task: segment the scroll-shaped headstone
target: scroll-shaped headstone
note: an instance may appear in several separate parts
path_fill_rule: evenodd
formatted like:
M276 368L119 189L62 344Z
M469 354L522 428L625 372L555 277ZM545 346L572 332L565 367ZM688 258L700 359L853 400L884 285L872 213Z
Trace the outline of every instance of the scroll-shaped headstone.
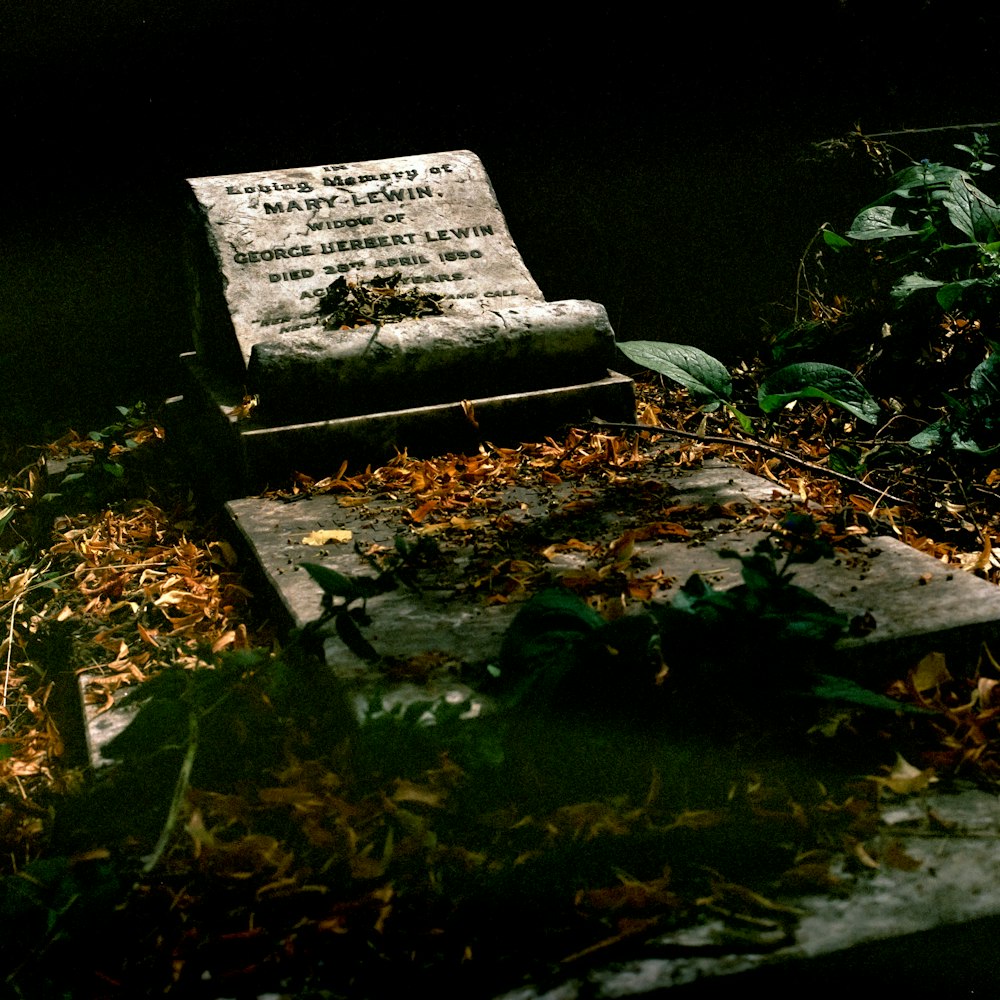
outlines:
M558 390L565 401L567 387L605 382L614 360L614 335L603 306L583 301L546 302L517 251L482 163L471 151L458 151L352 164L338 164L188 180L201 226L191 256L195 266L195 338L199 367L257 397L256 420L270 426L311 423L445 405L459 401ZM622 399L622 376L611 376L616 400ZM607 412L621 413L620 401Z

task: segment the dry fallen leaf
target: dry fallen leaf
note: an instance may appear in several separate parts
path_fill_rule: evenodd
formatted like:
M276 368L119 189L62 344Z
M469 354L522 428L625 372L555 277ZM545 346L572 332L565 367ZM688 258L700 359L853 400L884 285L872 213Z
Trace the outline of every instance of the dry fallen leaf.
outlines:
M932 652L924 657L911 672L910 679L915 690L921 693L941 686L952 680L951 676L946 666L945 656L938 652Z
M346 543L352 540L352 534L351 530L345 529L319 529L309 533L302 538L301 543L310 546L320 547L332 543Z
M898 752L896 761L888 776L869 776L870 780L876 782L879 786L888 788L893 792L901 795L924 791L929 785L937 780L934 775L935 771L934 767L921 770L906 761Z

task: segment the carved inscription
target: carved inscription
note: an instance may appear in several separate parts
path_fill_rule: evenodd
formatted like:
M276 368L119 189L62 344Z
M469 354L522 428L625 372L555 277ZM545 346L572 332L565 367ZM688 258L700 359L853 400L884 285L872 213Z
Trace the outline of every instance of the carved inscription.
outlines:
M426 286L440 296L445 311L492 310L522 302L544 301L512 241L481 161L471 152L458 151L358 164L333 164L268 173L194 179L189 181L207 225L226 284L226 299L245 361L256 341L323 326L316 312L317 301L336 277L366 281L379 274L400 272L400 286Z

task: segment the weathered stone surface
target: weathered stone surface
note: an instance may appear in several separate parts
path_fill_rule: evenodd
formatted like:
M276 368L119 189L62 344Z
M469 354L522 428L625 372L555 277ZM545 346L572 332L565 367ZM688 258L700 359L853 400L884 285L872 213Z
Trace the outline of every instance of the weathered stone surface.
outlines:
M446 314L489 315L492 311L544 300L515 246L481 161L466 150L391 159L189 179L215 261L204 272L215 270L224 282L229 324L218 314L198 326L196 342L205 362L233 356L226 343L235 335L243 365L248 365L253 345L294 333L323 331L316 309L328 286L340 276L354 282L401 272L400 289L418 288L445 296L441 304ZM210 273L203 273L202 283L220 280Z
M516 249L481 161L471 152L459 151L345 164L190 179L196 223L189 254L197 354L184 356L191 383L183 392L201 411L213 410L211 438L227 449L228 496L247 492L296 470L315 470L324 462L380 462L402 449L459 450L485 440L508 444L596 416L626 421L634 418L634 399L622 388L631 381L614 372L614 337L603 306L584 301L546 303ZM371 295L372 279L396 276L391 292L434 293L442 313L336 330L344 316L322 316L320 307L335 281L338 295ZM250 394L257 408L248 414L242 402Z
M818 985L839 974L842 986L861 974L897 983L897 969L911 969L920 932L954 930L965 939L993 941L1000 914L1000 813L997 796L973 789L938 794L933 788L918 801L911 797L883 810L882 847L910 859L916 870L901 870L886 864L876 871L840 871L842 895L800 897L793 903L801 915L793 935L750 928L752 941L734 941L730 924L709 920L636 946L609 964L596 955L594 964L542 989L525 985L498 1000L575 1000L648 995L669 988L690 987L714 996L770 982ZM871 635L841 641L845 657L866 653L869 667L884 667L932 649L953 653L1000 634L1000 591L984 581L947 567L891 539L876 539L849 558L798 567L797 581L848 614L874 613L877 627ZM386 498L365 505L344 505L330 495L289 504L250 497L228 504L229 515L260 565L266 582L292 622L301 625L320 615L320 590L298 564L316 561L347 574L373 573L351 544L390 546L407 521L406 503ZM424 651L442 651L467 660L492 659L517 606L491 605L453 593L464 574L461 551L443 579L422 580L421 592L402 589L368 599L371 621L364 634L382 654L407 656ZM697 570L718 587L738 582L733 561L718 558L719 548L749 549L757 535L727 530L723 519L705 521L705 537L673 543L655 539L635 544L650 573L660 567L678 583ZM669 486L670 504L775 505L776 486L720 462L694 472L656 466L648 472ZM540 525L574 492L568 483L547 491L514 485L488 513ZM371 669L333 637L326 648L339 676L362 687ZM101 765L100 746L125 723L117 710L90 720L93 762ZM350 543L306 544L307 535L332 527L351 531ZM622 526L612 505L587 523L602 536ZM553 576L580 568L569 552L553 559ZM400 684L392 698L424 697L428 691ZM435 692L471 693L458 681L447 677ZM940 981L952 985L961 977L947 972ZM969 921L989 920L984 932Z
M873 984L898 987L900 995L925 996L971 995L970 985L990 988L995 975L990 958L975 962L976 945L994 941L1000 909L1000 809L996 795L968 788L960 794L928 794L921 803L906 802L883 813L885 844L895 843L900 853L912 859L916 870L906 871L884 865L877 871L844 876L842 896L807 896L794 901L801 915L792 940L740 945L722 921L710 921L648 942L623 961L595 966L579 977L568 977L555 990L526 987L507 992L497 1000L593 1000L656 994L668 988L691 987L683 996L699 996L699 983L709 996L731 996L768 983L786 988L775 993L783 996L790 987ZM966 948L946 951L941 934L934 953L941 966L935 970L923 954L929 943L913 936L932 929L940 930L989 917L988 929L965 929ZM946 837L934 832L931 811L939 823L952 826ZM958 964L972 958L978 971L972 978Z
M588 302L564 301L474 315L460 313L350 330L297 333L253 346L247 382L260 396L263 415L278 414L289 420L332 418L539 389L603 379L614 361L614 335L603 306Z
M793 934L751 932L752 942L734 941L731 925L713 919L639 945L609 963L596 956L594 964L542 987L524 986L497 1000L576 1000L650 995L679 986L714 997L764 984L850 984L860 975L920 986L922 981L900 977L898 970L913 967L913 949L927 946L913 935L950 928L967 938L991 942L1000 913L1000 896L994 887L1000 874L1000 811L996 795L969 789L957 794L928 792L919 803L909 799L883 813L882 848L908 858L916 870L901 870L884 863L878 871L840 871L842 894L800 897L793 902L801 916ZM1000 636L1000 591L981 579L949 568L891 538L877 538L850 555L796 568L796 581L849 616L872 613L877 626L870 635L841 639L839 654L866 675L900 668L933 649L946 652L950 664L969 663L979 643ZM303 540L319 528L347 528L363 550L369 544L390 546L407 519L404 504L386 500L363 506L345 506L329 496L287 505L248 497L228 505L229 513L263 569L265 577L290 619L301 625L320 614L320 590L298 564L316 561L350 575L372 572L350 544L308 547ZM492 659L517 606L491 605L459 596L443 581L420 591L398 590L368 599L366 636L381 654L406 656L425 651L443 651L473 662ZM691 542L654 539L634 544L647 574L662 569L679 586L691 572L700 572L718 588L739 583L738 565L717 555L722 547L748 552L760 534L726 530L725 520L705 522L706 535ZM775 485L720 463L692 472L657 469L653 474L671 487L670 503L776 505ZM514 521L543 523L573 491L566 485L546 492L515 486L505 495L503 514ZM370 669L333 637L327 642L328 657L340 676L362 687ZM564 552L552 559L553 577L580 569L581 558ZM622 525L612 507L590 528L605 537ZM458 680L441 679L431 693L469 694ZM400 685L393 698L425 697L427 692ZM463 578L462 555L452 567L452 585ZM974 931L967 922L986 919L994 930ZM953 985L959 976L941 973L939 982Z
M954 570L892 538L876 538L848 556L795 567L795 582L817 594L849 618L871 614L876 626L869 634L845 637L837 644L841 655L863 670L889 671L935 649L956 657L972 655L982 641L1000 634L1000 590L970 574ZM391 547L396 534L406 529L403 505L385 501L359 507L345 507L328 495L289 505L257 498L236 499L226 506L236 526L263 569L270 587L292 622L299 626L320 616L321 590L297 564L304 561L320 562L350 576L374 573L349 544L320 550L302 544L302 538L317 528L348 528L363 550L371 543ZM486 605L475 595L455 594L471 549L458 555L447 582L415 593L399 589L368 600L372 624L365 634L382 654L403 656L429 651L445 651L473 662L493 658L517 605ZM653 539L634 543L647 575L662 570L670 588L678 588L692 573L700 573L717 588L741 583L738 562L718 556L722 548L748 553L762 534L749 531L726 531L726 522L710 521L702 537L678 540ZM671 469L657 473L670 488L673 503L773 502L774 484L721 464L673 475ZM492 516L503 513L516 522L541 521L563 500L573 497L571 486L564 484L546 492L514 486L503 495L503 510L491 509ZM549 561L552 578L579 571L586 557L561 551ZM611 509L603 509L597 529L609 539L629 525ZM354 663L351 653L332 638L331 660ZM670 601L669 588L660 599Z

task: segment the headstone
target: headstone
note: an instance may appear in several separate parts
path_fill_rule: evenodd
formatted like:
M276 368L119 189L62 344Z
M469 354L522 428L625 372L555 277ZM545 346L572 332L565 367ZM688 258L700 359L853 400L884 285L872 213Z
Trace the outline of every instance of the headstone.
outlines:
M631 381L610 371L615 358L614 334L603 306L585 301L546 302L517 251L482 163L471 151L457 151L361 163L344 163L189 180L197 220L191 251L196 357L187 357L198 384L231 424L242 418L237 433L244 462L266 467L298 455L316 457L317 443L385 452L438 436L441 444L467 444L470 428L484 437L534 427L536 437L554 430L553 421L582 420L594 413L612 419L632 419ZM323 424L323 434L315 428L290 434L287 428ZM254 397L255 411L240 405L247 395ZM361 461L387 455L341 455Z

